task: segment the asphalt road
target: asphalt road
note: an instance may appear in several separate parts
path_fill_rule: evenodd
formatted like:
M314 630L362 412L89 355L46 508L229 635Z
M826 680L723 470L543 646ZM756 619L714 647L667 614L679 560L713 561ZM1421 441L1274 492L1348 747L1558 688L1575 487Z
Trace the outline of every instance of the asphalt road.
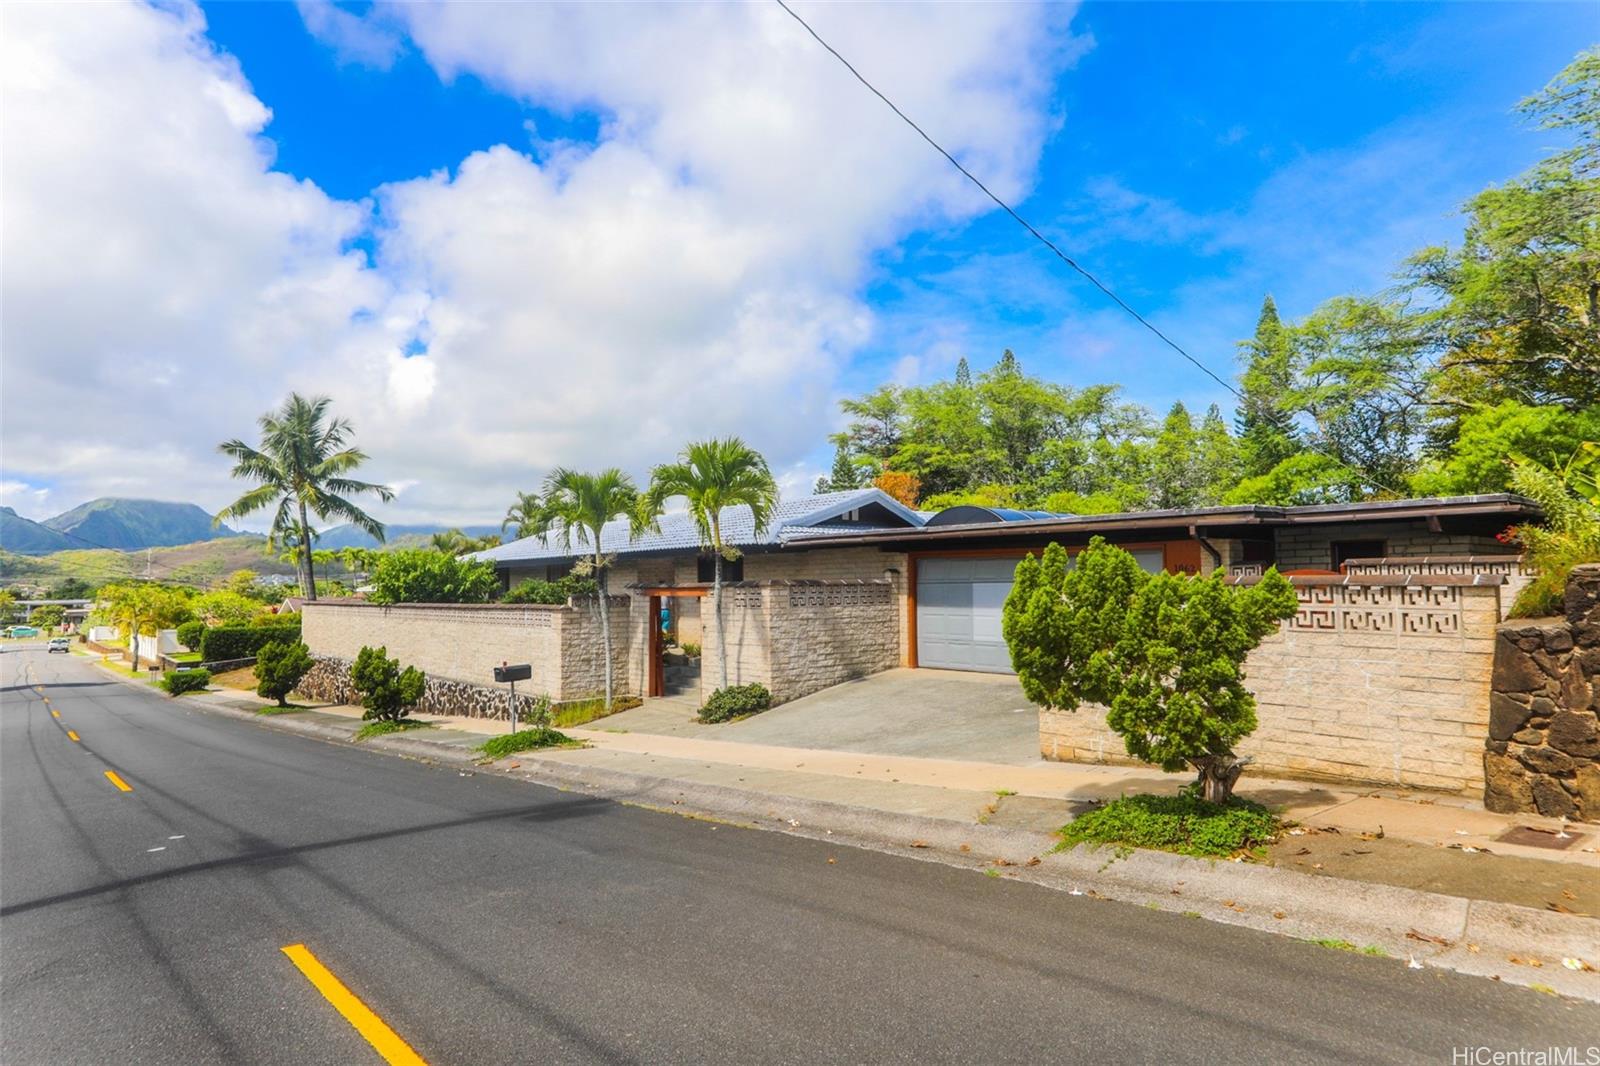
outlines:
M256 728L116 681L78 658L11 649L0 661L0 1058L6 1065L90 1063L381 1063L378 1054L281 950L300 943L429 1064L588 1062L1450 1062L1453 1047L1510 1048L1600 1044L1600 1009L1516 988L993 878L930 863L687 819Z

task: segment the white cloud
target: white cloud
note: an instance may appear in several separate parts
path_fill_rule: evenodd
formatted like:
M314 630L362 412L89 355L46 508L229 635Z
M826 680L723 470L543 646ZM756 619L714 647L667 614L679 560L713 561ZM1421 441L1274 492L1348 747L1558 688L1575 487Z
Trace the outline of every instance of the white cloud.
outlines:
M341 62L358 64L380 70L388 70L403 51L404 43L397 29L380 18L362 17L340 8L331 0L295 0L297 9L309 33L333 49Z
M211 48L196 8L20 4L8 10L5 46L5 459L8 477L54 485L62 502L105 492L189 497L214 508L235 494L215 442L252 432L254 418L292 389L331 394L374 459L364 474L408 487L386 516L459 520L497 516L514 489L533 487L551 464L622 465L640 476L695 435L740 432L791 473L831 422L835 375L876 326L857 292L869 256L914 227L963 221L987 206L775 6L398 5L361 20L342 8L302 4L307 23L346 58L381 66L396 24L446 77L468 72L541 106L594 109L605 115L599 146L565 145L536 159L504 146L484 147L450 172L376 189L373 204L346 203L271 169L270 113L232 60ZM999 5L802 8L856 63L1005 196L1026 192L1051 124L1049 82L1075 50L1062 9ZM347 244L376 224L376 265Z

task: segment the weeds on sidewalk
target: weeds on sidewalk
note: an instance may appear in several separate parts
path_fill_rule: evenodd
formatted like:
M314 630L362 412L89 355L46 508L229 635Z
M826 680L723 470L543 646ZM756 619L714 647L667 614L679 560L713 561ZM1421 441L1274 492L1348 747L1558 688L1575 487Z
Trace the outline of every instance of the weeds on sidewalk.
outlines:
M536 727L509 734L492 737L476 749L485 755L485 761L501 758L520 751L552 747L582 746L580 742L554 729L546 727Z
M1282 827L1278 818L1262 805L1234 796L1224 804L1212 804L1200 799L1196 791L1191 788L1176 796L1135 795L1122 797L1079 817L1058 831L1065 849L1082 843L1116 846L1121 854L1138 847L1163 850L1199 857L1226 858L1270 844Z

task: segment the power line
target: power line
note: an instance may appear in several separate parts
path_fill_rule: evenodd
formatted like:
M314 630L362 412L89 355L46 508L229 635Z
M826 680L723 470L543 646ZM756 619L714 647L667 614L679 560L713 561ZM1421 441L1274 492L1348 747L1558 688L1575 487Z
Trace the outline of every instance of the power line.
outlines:
M1067 254L1010 205L996 194L870 81L784 0L773 1L800 25L811 37L844 66L855 79L875 96L978 189L1056 257L1089 282L1155 336L1248 407L1252 402L1242 391L1213 371L1146 318L1097 277ZM1302 441L1306 448L1357 474L1380 489L1399 494L1396 490L1379 481L1370 473L1308 442Z

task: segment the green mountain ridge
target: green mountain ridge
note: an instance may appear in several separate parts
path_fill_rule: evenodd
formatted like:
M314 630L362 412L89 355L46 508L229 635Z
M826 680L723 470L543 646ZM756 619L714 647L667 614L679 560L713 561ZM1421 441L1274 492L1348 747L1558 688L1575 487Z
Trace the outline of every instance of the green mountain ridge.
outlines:
M73 541L61 533L38 522L19 516L10 506L0 506L0 549L19 554L44 554L71 549L74 545Z
M195 504L142 499L102 498L81 505L38 524L65 537L67 548L101 547L125 551L156 547L184 545L239 535L236 531L224 526L214 526L211 515ZM7 543L7 550L27 551Z

